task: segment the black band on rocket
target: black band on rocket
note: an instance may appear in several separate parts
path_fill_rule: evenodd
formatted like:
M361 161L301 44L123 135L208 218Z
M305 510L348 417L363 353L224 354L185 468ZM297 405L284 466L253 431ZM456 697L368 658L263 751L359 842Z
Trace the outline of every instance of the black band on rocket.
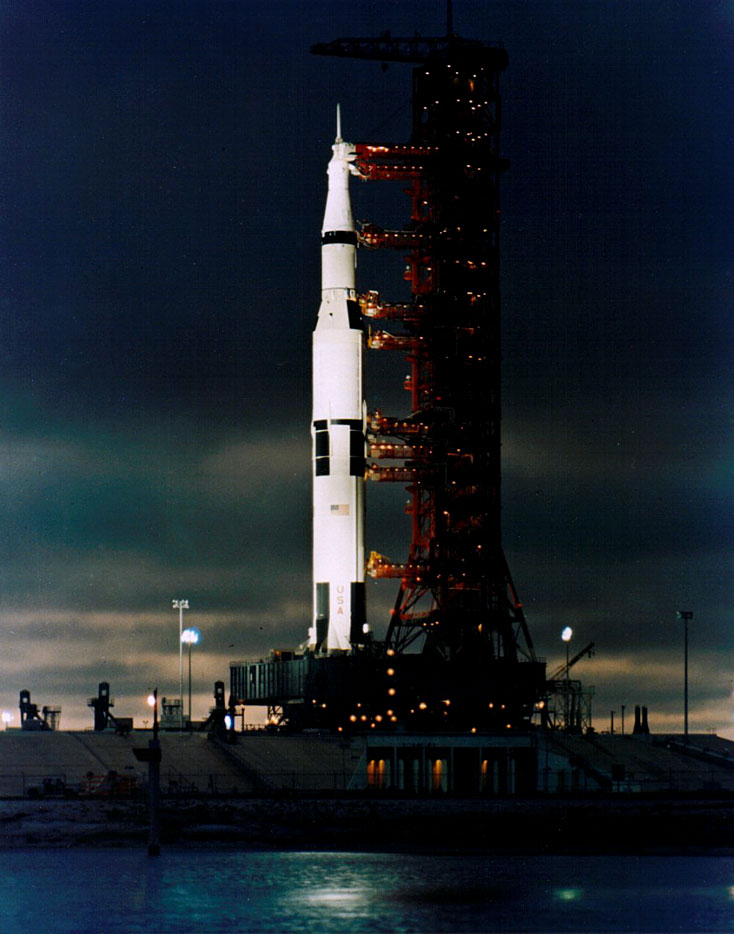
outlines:
M330 419L331 425L344 425L361 431L363 424L361 419Z
M350 244L356 246L357 244L357 235L355 231L328 231L323 233L321 240L322 245L338 243Z

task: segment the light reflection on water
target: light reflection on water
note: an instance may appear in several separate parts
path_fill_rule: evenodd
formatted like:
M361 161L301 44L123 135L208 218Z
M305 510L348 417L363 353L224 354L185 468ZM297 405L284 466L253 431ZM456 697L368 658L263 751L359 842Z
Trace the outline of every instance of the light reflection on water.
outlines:
M0 930L2 934L156 932L315 932L377 931L394 932L465 931L729 931L734 929L734 859L727 857L665 857L413 854L310 852L243 852L230 849L167 847L159 859L149 859L144 851L120 849L5 850L0 859Z
M556 898L562 901L574 901L581 897L583 893L581 889L569 888L563 888L555 891L554 894Z

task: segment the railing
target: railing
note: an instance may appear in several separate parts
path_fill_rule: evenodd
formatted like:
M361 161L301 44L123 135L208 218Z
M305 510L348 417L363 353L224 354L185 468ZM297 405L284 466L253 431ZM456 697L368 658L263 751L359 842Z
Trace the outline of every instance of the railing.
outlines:
M73 777L75 772L43 772L22 768L9 774L0 771L0 798L32 797L38 799L73 799L94 800L116 798L139 798L144 796L147 783L147 773L127 772L113 775L88 773L77 778ZM250 786L244 779L238 782L238 778L231 773L183 773L173 768L163 768L161 775L161 793L165 796L192 797L201 796L226 796L251 791Z
M341 793L357 790L365 784L365 775L350 768L316 771L298 769L286 769L258 772L257 788L243 775L241 780L229 773L181 773L176 770L165 770L161 777L161 793L164 798L177 799L290 794ZM637 796L662 794L701 795L734 794L734 780L731 773L714 769L694 771L671 770L666 776L652 777L633 773L618 781L611 780L605 789L584 773L572 775L568 769L563 777L558 771L539 768L537 790L553 797L603 793ZM94 801L125 800L143 800L147 784L142 776L125 794L113 788L85 794L79 790L81 783L68 782L38 793L48 775L24 771L16 775L0 775L0 798L64 799ZM425 794L428 790L424 789L415 794Z
M644 795L666 793L696 794L703 793L734 793L734 776L731 771L714 769L686 770L661 770L656 774L629 771L618 778L608 773L593 774L582 769L564 769L544 768L538 764L538 790L548 793L560 795L603 791L624 794L637 794Z

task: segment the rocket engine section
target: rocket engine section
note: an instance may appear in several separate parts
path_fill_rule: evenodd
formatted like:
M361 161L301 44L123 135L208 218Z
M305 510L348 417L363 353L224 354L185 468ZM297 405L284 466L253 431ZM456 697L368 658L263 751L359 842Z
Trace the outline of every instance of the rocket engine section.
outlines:
M349 174L356 174L354 145L341 140L340 114L337 107L337 131L328 168L328 191L321 240L322 270L321 303L313 335L313 564L314 604L313 625L309 633L309 648L320 653L347 651L352 645L364 642L366 626L364 540L366 428L362 370L363 334L355 283L357 237L349 197Z

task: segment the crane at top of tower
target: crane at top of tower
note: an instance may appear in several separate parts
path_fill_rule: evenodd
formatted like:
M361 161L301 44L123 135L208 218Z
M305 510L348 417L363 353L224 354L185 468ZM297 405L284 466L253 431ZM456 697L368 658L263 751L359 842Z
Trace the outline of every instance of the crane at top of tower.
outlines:
M392 37L389 31L377 37L371 38L357 38L349 37L339 38L327 43L317 43L311 47L312 54L361 59L368 59L387 62L423 63L437 57L444 57L453 53L481 53L493 58L495 66L501 70L507 66L508 56L504 47L473 39L467 39L454 34L444 37Z
M480 53L491 56L495 67L502 71L508 64L507 51L500 45L474 39L463 38L454 31L452 0L447 0L446 19L446 35L441 37L423 37L417 33L412 37L393 37L389 29L374 38L339 38L327 43L316 43L310 48L313 54L382 61L384 66L388 62L424 63L434 58L445 58L449 55L459 53Z

